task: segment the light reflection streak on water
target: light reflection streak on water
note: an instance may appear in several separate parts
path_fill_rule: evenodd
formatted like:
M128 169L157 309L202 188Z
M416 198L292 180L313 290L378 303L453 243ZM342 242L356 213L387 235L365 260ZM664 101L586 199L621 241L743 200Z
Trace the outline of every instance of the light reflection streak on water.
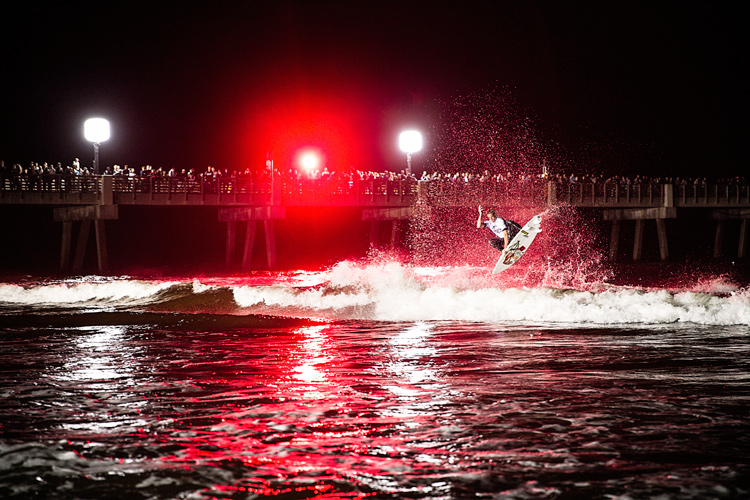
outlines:
M74 354L67 358L62 371L58 372L55 377L61 381L72 381L91 382L102 381L102 386L106 387L109 380L123 378L132 378L132 372L123 361L123 354L129 358L120 348L127 345L124 336L125 328L120 326L107 326L109 327L87 328L80 329L83 333L89 330L96 332L77 335L74 340L76 350Z
M134 397L130 389L135 385L138 371L137 361L139 350L128 338L128 328L118 325L78 328L79 333L72 337L72 349L62 354L62 369L52 372L49 378L66 391L78 392L77 387L87 387L87 393L67 400L70 412L76 416L74 421L61 424L62 428L94 436L104 433L115 433L133 431L147 425L147 420L140 418L140 412L147 404L142 398ZM117 407L116 412L106 411L112 406Z
M438 349L429 343L434 326L420 322L398 332L388 343L387 361L382 368L391 375L390 379L393 383L384 386L401 402L396 409L386 409L383 414L404 419L404 427L418 427L418 423L414 421L421 415L431 414L437 406L446 403L440 392L446 387L438 382L443 375L435 368L434 361L438 354Z
M325 334L326 325L318 325L299 329L294 333L302 336L298 353L300 364L294 368L294 377L301 382L311 382L322 383L326 381L326 376L323 370L324 365L333 359L324 352L327 346L327 338Z

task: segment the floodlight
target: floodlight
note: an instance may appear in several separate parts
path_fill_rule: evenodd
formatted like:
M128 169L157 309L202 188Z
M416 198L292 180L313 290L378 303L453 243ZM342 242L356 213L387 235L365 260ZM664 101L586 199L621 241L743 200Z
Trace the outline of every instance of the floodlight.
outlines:
M422 134L418 131L412 130L401 132L399 139L399 148L404 152L408 154L420 151L422 148Z
M95 174L99 174L99 144L109 139L110 137L110 125L107 119L101 118L92 118L84 121L84 137L94 145L94 163L93 168Z
M422 135L419 131L413 130L409 130L407 131L403 131L399 136L399 148L407 154L407 173L411 175L411 157L412 153L420 151L423 145L422 139Z

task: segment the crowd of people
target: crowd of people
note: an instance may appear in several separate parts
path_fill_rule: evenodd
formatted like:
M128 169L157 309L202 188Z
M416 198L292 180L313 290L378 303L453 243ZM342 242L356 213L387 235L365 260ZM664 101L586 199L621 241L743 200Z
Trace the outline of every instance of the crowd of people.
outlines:
M551 181L560 184L603 184L607 183L621 185L658 184L691 185L725 184L732 185L747 186L747 179L743 176L716 178L709 181L707 177L653 176L637 175L633 177L621 175L607 176L600 174L551 174L544 172L535 175L528 173L515 174L508 172L501 172L493 173L486 170L479 174L467 172L449 173L443 172L423 173L419 181L438 181L450 183L461 182L465 184L474 183L534 183Z
M63 167L61 163L45 163L32 162L26 169L17 163L7 168L5 162L0 159L0 189L7 190L54 191L74 187L83 190L92 189L95 179L90 169L81 165L79 159L75 158L71 164Z
M7 167L4 161L0 159L0 174L3 178L16 177L26 177L46 175L91 175L92 173L88 167L82 166L78 158L75 158L71 164L64 167L61 162L54 163L42 162L44 163L32 162L27 168L18 163L13 164L11 167Z
M371 180L427 182L448 186L501 184L530 185L553 181L558 184L582 185L613 184L624 186L647 184L663 184L704 186L710 184L748 186L747 179L739 176L711 179L704 177L681 177L637 175L633 177L621 175L607 176L600 174L571 174L549 173L544 169L536 175L528 172L516 173L508 171L491 172L487 170L477 173L466 171L461 172L425 171L418 177L404 170L397 172L388 171L382 172L358 170L352 167L344 170L315 169L303 171L291 168L282 172L269 165L260 169L247 168L243 170L218 169L210 166L199 172L192 168L188 169L163 168L146 165L136 168L117 164L104 168L103 175L111 175L117 179L126 179L131 182L174 179L196 184L214 184L221 180L252 180L256 182L269 181L274 174L284 181L295 183L303 180L342 181L367 181ZM8 168L0 159L0 189L55 189L55 177L94 177L93 169L82 165L76 157L71 164L64 166L60 163L31 162L27 168L17 163Z

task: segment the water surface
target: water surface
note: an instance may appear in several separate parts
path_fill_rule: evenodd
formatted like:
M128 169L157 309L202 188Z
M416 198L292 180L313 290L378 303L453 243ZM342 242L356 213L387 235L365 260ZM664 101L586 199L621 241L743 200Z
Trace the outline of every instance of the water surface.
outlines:
M484 286L442 276L440 271L362 268L347 281L336 272L267 275L253 278L176 280L90 279L0 285L0 393L0 497L5 498L358 498L368 496L379 498L741 498L750 496L750 347L747 318L750 305L744 291L651 290L607 287L589 290ZM463 317L472 300L478 312L501 300L506 303L485 314L516 314L505 320L488 316L474 322ZM431 302L433 309L406 307ZM633 321L635 307L642 321Z

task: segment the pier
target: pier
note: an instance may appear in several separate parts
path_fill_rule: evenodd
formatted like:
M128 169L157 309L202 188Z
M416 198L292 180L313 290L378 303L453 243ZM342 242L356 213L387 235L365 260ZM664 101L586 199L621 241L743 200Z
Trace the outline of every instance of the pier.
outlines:
M107 273L109 268L105 221L118 219L120 206L218 206L218 220L226 224L225 264L229 267L238 261L242 269L249 269L257 232L263 227L267 265L272 269L276 264L275 221L286 219L287 207L349 207L361 210L361 220L370 223L370 245L378 245L381 224L390 224L390 246L396 245L398 233L416 208L475 207L479 204L513 208L523 207L541 210L556 206L568 206L596 210L611 224L609 257L617 259L624 221L635 221L632 258L635 262L642 259L646 225L653 223L661 260L669 257L667 220L690 216L693 209L710 209L715 223L713 257L723 256L725 231L728 224L739 224L739 240L735 255L740 259L747 257L747 221L750 216L750 186L729 184L591 183L552 182L541 179L506 183L486 182L391 180L384 178L360 179L355 176L322 179L288 178L278 175L219 178L208 181L179 178L131 178L105 175L93 176L50 175L33 177L25 176L0 178L0 204L51 206L54 220L62 224L62 239L60 245L60 270L81 272L90 233L94 232L99 273ZM239 223L246 227L238 258L237 239ZM78 224L77 239L73 247L73 225Z

